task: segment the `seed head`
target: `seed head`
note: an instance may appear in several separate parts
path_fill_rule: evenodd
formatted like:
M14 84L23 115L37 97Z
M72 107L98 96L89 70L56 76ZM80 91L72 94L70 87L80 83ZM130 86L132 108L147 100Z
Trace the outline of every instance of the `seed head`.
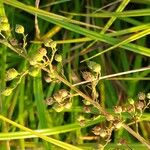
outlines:
M24 27L21 25L17 24L15 28L15 32L19 34L24 34Z
M8 81L12 80L18 76L19 74L14 68L10 68L12 69L7 70L6 75L6 81Z

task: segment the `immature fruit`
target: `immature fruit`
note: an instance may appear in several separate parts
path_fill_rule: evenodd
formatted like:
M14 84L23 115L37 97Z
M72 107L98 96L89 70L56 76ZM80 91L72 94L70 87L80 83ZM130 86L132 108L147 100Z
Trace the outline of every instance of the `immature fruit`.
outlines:
M24 27L21 25L17 24L15 28L15 32L19 34L23 34L24 32Z
M8 81L12 80L18 76L20 74L13 68L9 69L6 73L6 81Z

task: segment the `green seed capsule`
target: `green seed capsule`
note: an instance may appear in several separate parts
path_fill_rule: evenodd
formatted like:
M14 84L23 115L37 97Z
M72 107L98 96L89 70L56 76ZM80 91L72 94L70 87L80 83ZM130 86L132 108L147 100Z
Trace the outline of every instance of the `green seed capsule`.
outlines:
M31 69L30 67L29 74L29 75L34 77L38 76L38 75L40 71L40 69L38 68L32 67Z
M24 27L21 25L17 24L15 28L15 32L19 34L23 34L24 32Z
M87 62L87 64L90 70L94 71L92 72L100 73L101 71L101 66L97 63L92 61L88 61L90 62Z
M55 55L55 60L58 62L62 62L62 56L58 54Z
M10 30L10 25L7 23L2 22L0 25L0 29L1 31L5 31L5 32Z
M12 80L18 76L20 74L13 68L9 69L6 73L6 81L8 81Z
M1 94L5 96L8 96L12 93L13 89L14 88L7 87L4 91L3 90Z

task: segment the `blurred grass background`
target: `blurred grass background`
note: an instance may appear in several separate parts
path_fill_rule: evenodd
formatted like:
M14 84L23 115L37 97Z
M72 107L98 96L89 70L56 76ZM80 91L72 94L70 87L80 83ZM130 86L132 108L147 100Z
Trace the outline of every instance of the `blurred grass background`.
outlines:
M27 39L28 43L27 48L28 52L33 51L40 46L40 41L35 36L35 30L34 15L37 13L41 39L51 38L57 42L58 53L62 54L63 60L64 74L70 83L74 84L82 81L81 72L87 69L86 62L80 62L98 54L99 55L91 60L100 64L102 69L102 76L108 75L135 69L139 69L150 65L149 33L150 23L150 0L145 0L141 1L137 0L118 0L114 1L104 0L50 0L40 1L39 9L35 8L35 0L24 0L20 1L10 0L0 0L0 16L7 15L12 31L12 37L19 39L21 42L21 37L14 32L15 25L20 24L24 26L25 30L25 34L28 34ZM28 149L61 149L54 144L59 146L59 141L72 144L81 149L85 149L90 150L97 149L100 141L96 140L84 140L84 137L89 136L93 137L91 130L94 125L104 121L103 117L100 117L95 120L89 119L97 112L86 114L86 117L90 120L81 128L77 120L80 115L85 115L83 108L83 104L81 102L82 98L77 96L73 98L73 105L71 109L59 113L55 112L52 108L47 106L44 101L48 97L52 96L54 92L61 88L69 88L61 83L46 83L43 78L44 74L42 71L39 76L34 78L26 75L21 82L11 95L7 97L0 95L0 111L2 115L22 125L34 130L38 130L45 135L51 135L52 138L57 139L53 144L37 138L32 134L28 132L23 132L18 128L1 120L0 129L0 150L19 149L23 150ZM111 112L115 105L122 105L126 103L128 98L133 98L136 102L139 92L150 92L149 76L150 70L129 74L119 77L101 80L98 85L97 90L100 95L99 102ZM6 87L5 77L5 73L8 68L14 68L20 72L27 70L28 64L26 60L2 44L0 44L0 92ZM112 136L112 141L107 145L106 149L115 149L119 138L125 138L132 149L147 149L144 145L140 143L131 135L123 129L114 132ZM139 123L140 133L148 142L150 138L148 131L150 127L149 120L149 116L148 111L143 114L141 122ZM122 144L119 149L131 149ZM116 12L116 15L109 16L109 12ZM121 11L125 11L124 15L121 17ZM68 145L64 145L64 148L69 149ZM146 13L139 13L142 9ZM91 16L97 14L98 17ZM131 16L127 15L129 11ZM81 89L85 88L84 84ZM103 53L104 49L107 52ZM86 14L85 16L80 14Z

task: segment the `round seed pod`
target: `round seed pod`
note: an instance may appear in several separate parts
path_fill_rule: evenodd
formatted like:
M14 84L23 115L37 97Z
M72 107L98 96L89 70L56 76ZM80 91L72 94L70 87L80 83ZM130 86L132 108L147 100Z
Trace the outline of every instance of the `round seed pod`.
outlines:
M106 117L106 120L109 121L113 121L114 120L114 116L110 114L109 113Z
M141 111L142 111L145 105L143 101L138 101L136 104L136 109L140 110Z
M98 135L96 136L100 135L100 133L101 127L99 126L95 126L92 130L92 133L93 131L94 135Z
M3 22L1 23L0 24L0 29L1 31L5 31L5 32L10 30L10 25L7 23Z
M61 103L63 99L61 95L57 92L58 93L54 93L53 98L59 103Z
M118 114L122 113L122 107L120 106L115 106L114 108L114 112L116 113L120 113Z
M150 92L149 94L148 92L146 97L149 99L150 99Z
M65 103L64 106L66 109L70 109L72 107L72 103L73 102L69 101Z
M13 89L14 88L8 87L3 91L2 92L1 94L5 96L8 96L12 93Z
M41 47L41 49L40 47L38 51L40 55L45 56L46 56L47 52L47 50L46 49Z
M29 75L34 77L38 76L38 75L40 71L40 69L35 67L31 67L29 70Z
M99 133L99 135L103 138L107 136L107 131L103 129L101 129Z
M62 62L62 56L58 54L56 54L55 57L55 61L60 62Z
M53 107L53 108L56 112L60 112L64 110L64 107L61 105L57 103L55 103Z
M17 24L15 28L15 32L19 34L23 34L24 32L24 27L21 25Z
M61 95L62 98L64 98L68 96L68 91L66 89L62 89L58 91L59 95Z
M12 69L7 70L6 75L6 81L8 81L12 80L18 76L19 74L14 68L10 68Z
M45 101L47 105L52 105L54 103L54 99L51 97L50 97L45 100Z
M100 64L97 63L92 61L88 61L90 62L87 62L87 64L90 70L94 71L92 72L100 73L101 72L101 68Z
M138 95L139 100L145 100L146 96L147 95L143 92L140 92Z

